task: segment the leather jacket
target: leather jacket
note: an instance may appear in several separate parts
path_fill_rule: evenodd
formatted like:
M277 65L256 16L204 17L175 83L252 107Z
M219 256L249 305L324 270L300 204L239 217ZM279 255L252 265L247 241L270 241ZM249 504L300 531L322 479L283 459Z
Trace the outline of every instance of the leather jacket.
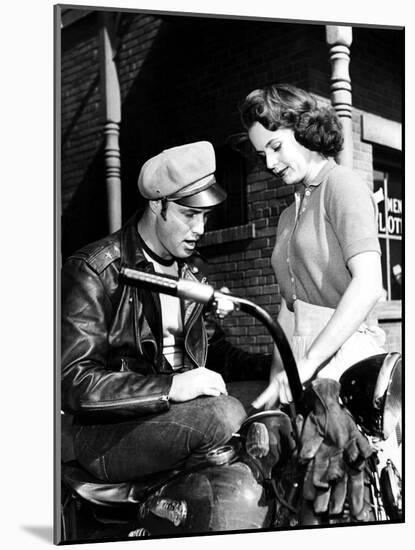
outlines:
M120 420L141 415L160 413L169 408L169 393L172 382L173 370L163 355L162 319L159 295L150 291L121 284L118 279L121 265L154 272L153 264L144 258L137 230L137 214L117 232L80 250L68 258L62 269L62 312L61 341L62 379L61 387L62 409L87 422ZM270 361L269 357L258 354L250 354L234 347L226 341L222 330L210 330L211 337L209 343L212 348L213 368L228 377L236 367L239 371L239 379L245 379L248 371L254 377L258 377L258 368L262 373ZM185 368L212 367L207 364L208 332L203 317L203 305L185 301L183 305ZM201 257L196 254L179 265L180 277L205 281L205 266ZM221 365L218 369L218 358Z

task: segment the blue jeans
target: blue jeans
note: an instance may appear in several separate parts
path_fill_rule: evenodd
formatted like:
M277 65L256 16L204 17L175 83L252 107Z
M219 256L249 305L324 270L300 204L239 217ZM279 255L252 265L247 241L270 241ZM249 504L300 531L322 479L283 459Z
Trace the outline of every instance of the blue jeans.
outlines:
M76 458L85 469L95 476L105 481L114 482L125 481L163 471L183 467L191 467L202 462L206 453L212 449L226 443L239 428L246 416L245 410L241 403L234 397L222 395L218 397L202 397L183 403L171 403L169 410L160 414L117 423L80 426L74 440Z

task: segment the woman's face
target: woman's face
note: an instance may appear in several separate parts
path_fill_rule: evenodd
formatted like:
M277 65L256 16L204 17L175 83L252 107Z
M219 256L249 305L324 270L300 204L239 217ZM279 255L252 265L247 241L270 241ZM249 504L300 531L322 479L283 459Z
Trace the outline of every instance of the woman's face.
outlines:
M259 122L255 122L248 131L249 138L257 153L263 160L269 170L282 179L285 184L294 184L307 179L311 172L312 166L313 152L298 143L294 136L293 129L283 128L274 131L268 130Z

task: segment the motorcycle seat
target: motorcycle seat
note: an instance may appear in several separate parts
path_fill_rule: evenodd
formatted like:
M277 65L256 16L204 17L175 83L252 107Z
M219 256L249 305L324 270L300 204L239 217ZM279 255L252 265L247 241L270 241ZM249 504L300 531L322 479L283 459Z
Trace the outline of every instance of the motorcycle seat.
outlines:
M95 477L82 468L77 461L70 461L62 465L62 479L66 485L70 487L74 492L88 502L101 506L106 506L110 507L122 505L136 504L142 501L147 493L162 485L177 474L178 472L174 470L156 473L143 478L124 482L112 483L103 481Z
M73 416L65 414L61 414L61 478L67 487L88 502L102 506L111 507L121 505L136 504L143 500L144 496L155 487L163 484L179 472L175 470L170 470L149 475L125 482L113 483L104 481L94 476L85 470L75 458L75 454L73 446L73 439L76 428L73 423Z

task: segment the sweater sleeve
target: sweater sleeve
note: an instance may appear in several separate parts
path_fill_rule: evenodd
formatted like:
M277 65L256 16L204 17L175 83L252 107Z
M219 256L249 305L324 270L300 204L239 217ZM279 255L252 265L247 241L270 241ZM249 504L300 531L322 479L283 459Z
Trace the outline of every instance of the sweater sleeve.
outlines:
M325 208L327 217L335 233L340 244L345 262L357 254L368 251L375 251L380 253L380 247L377 232L377 206L373 194L363 180L353 171L340 167L335 172L334 176L328 179L325 197Z

